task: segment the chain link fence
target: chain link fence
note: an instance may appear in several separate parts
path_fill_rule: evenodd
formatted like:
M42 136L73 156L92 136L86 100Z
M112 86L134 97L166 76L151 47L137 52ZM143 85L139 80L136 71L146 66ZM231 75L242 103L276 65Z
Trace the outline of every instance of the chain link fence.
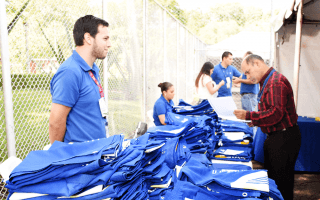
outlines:
M101 82L104 83L104 74L107 74L108 83L109 131L111 135L123 133L128 136L133 133L139 121L147 121L149 125L154 124L148 115L153 108L154 102L162 95L157 85L161 82L167 81L174 84L176 92L174 100L176 105L181 98L191 103L195 92L194 79L206 57L204 53L194 50L198 48L206 48L205 44L194 35L181 23L154 0L131 0L113 1L91 0L78 1L74 0L11 0L5 1L6 9L12 90L15 142L16 156L23 160L30 151L42 149L45 145L49 144L48 133L51 104L50 83L52 77L63 62L71 55L74 48L73 33L73 25L79 17L89 14L102 18L105 16L110 25L110 29L112 46L107 57L107 62L95 61L100 69ZM0 127L1 163L8 158L4 109L3 78L0 77L0 102L1 116ZM1 197L5 199L7 191L2 184L0 188ZM104 67L103 63L108 63ZM2 77L2 67L0 72Z

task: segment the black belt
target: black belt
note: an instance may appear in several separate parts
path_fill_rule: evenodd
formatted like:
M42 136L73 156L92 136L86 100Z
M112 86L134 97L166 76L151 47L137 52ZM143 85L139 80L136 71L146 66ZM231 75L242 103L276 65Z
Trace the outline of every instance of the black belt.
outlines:
M248 94L253 94L251 93L242 93L241 96Z
M293 129L297 127L297 124L295 124L291 127L288 127L281 130L275 131L268 133L267 134L268 136L273 135L286 131L291 131L289 130Z

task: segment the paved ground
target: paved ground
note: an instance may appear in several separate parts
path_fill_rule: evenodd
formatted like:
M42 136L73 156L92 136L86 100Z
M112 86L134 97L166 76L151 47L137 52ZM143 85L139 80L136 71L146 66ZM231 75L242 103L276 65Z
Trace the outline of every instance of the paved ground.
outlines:
M295 195L293 200L320 200L320 173L313 174L309 173L297 172L295 175L294 193ZM256 161L253 161L253 168L256 169L263 169L263 164Z

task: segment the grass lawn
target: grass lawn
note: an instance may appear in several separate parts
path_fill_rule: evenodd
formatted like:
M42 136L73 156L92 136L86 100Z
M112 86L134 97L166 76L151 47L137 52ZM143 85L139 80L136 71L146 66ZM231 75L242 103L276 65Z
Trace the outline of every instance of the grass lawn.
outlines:
M13 90L14 118L14 122L16 138L16 147L17 157L23 159L30 151L42 149L47 144L49 144L48 133L48 127L51 104L51 98L50 91L44 90L25 89L23 90ZM123 133L126 136L130 135L135 129L138 123L141 119L141 102L138 100L133 101L123 100L109 100L109 131L111 135ZM4 161L7 157L6 137L4 107L3 91L0 91L0 107L1 111L0 132L0 144L1 148L0 155L0 162Z

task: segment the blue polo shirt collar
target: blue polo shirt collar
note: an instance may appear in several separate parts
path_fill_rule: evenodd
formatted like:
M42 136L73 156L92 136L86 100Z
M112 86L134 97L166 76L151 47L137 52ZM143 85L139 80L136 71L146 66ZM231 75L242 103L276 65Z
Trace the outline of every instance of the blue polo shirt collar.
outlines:
M219 65L221 69L226 69L231 65L227 66L227 68L224 68L221 63L220 61Z
M95 63L93 63L93 67L91 68L86 62L76 51L75 49L73 52L73 55L72 55L75 60L79 65L82 69L82 70L87 72L88 71L93 70L91 71L99 72L99 69Z
M162 94L161 97L160 97L162 101L166 102L164 103L169 103L164 97Z

